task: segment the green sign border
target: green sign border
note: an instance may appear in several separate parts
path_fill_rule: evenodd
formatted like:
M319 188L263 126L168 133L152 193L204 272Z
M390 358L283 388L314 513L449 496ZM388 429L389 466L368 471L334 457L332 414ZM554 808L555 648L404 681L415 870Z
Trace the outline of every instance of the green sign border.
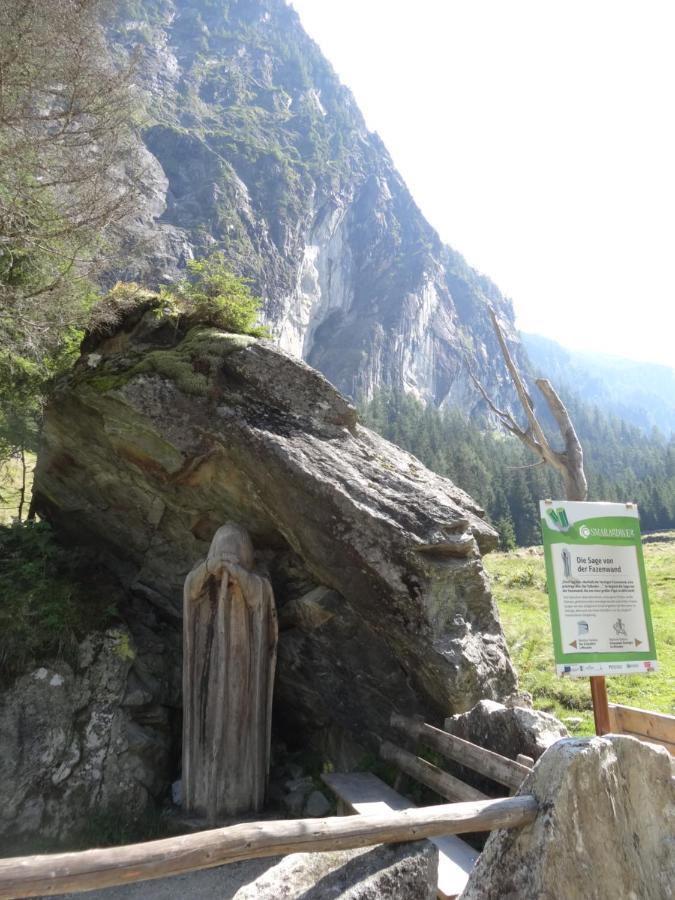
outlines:
M602 517L588 517L576 522L566 531L552 531L545 519L541 519L550 613L552 629L555 661L556 665L582 664L587 663L656 661L656 651L651 617L643 552L638 518L629 516L606 516ZM649 645L644 651L620 651L596 653L565 653L562 645L559 609L553 568L552 547L557 544L565 544L577 546L597 545L611 547L632 547L636 549L644 613ZM631 531L630 537L603 537L592 532L610 531ZM592 531L586 539L579 533L583 526ZM553 507L563 506L563 502L554 501ZM623 674L641 674L637 672Z

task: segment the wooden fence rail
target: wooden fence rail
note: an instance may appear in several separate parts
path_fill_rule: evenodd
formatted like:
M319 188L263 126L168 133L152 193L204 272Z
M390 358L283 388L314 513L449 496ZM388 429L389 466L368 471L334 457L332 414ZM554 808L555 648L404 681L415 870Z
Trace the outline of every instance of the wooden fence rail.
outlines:
M301 852L329 851L363 847L377 844L420 840L428 837L524 826L535 820L538 806L534 797L525 795L519 797L416 808L383 815L341 817L248 823L127 846L49 855L22 857L0 860L0 900L77 892L163 877L208 868L236 861Z
M433 790L441 796L453 802L460 801L475 801L488 799L487 795L442 770L431 763L385 740L380 747L380 755L384 760L394 763L399 769Z
M612 703L609 703L609 709L610 729L615 733L622 733L632 735L643 740L660 744L668 749L671 755L675 756L675 716Z
M425 723L420 719L412 718L393 713L391 717L391 724L447 758L474 770L487 777L512 789L517 789L530 771L529 767L485 748Z

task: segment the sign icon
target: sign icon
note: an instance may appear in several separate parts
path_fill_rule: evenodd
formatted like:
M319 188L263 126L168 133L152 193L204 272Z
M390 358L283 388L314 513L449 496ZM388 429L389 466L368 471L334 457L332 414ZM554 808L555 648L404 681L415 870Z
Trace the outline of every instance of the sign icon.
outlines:
M621 618L617 618L616 622L612 626L614 631L617 636L628 636L626 631L625 626Z

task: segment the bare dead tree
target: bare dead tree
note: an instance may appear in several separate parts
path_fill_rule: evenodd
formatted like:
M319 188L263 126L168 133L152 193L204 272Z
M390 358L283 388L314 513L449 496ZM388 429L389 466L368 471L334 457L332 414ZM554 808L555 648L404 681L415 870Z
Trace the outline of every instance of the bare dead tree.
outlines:
M563 476L567 500L586 500L588 490L583 461L583 450L567 409L549 380L542 378L536 379L535 383L541 392L558 426L564 445L564 450L555 450L551 445L535 413L534 406L509 349L502 329L494 309L490 307L490 314L505 362L527 420L527 426L521 427L510 412L499 408L492 399L483 385L468 365L470 377L492 411L506 429L537 454L542 462L551 466Z
M503 332L494 309L490 306L490 313L504 359L529 424L524 428L518 425L511 413L498 407L489 395L485 388L469 367L470 376L491 410L499 419L507 430L514 435L539 456L541 461L551 466L561 474L564 480L567 500L584 501L587 497L587 481L584 470L582 447L568 412L549 380L542 378L536 379L535 383L541 392L558 427L564 443L564 450L558 451L552 448L535 414L534 406L510 352ZM596 731L599 736L611 730L605 676L590 676L590 683Z

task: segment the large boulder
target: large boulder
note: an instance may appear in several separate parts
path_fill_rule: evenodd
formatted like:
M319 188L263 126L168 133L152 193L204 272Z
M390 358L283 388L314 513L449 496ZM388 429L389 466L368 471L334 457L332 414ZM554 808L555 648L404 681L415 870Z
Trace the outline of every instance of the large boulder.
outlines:
M532 824L520 829L498 830L491 834L461 896L462 900L608 900L621 897L630 900L666 900L671 897L675 878L675 792L668 751L627 736L611 735L601 738L561 740L545 752L520 789L521 794L533 794L539 803L539 814Z
M437 894L438 850L428 840L419 842L376 846L363 849L317 853L301 853L288 855L249 884L239 889L234 895L233 900L381 900L386 897L395 900L434 900Z
M479 745L515 760L520 753L536 760L555 742L568 735L567 729L554 716L523 705L507 705L491 700L482 700L469 711L455 715L446 719L444 724L445 730L463 739Z
M46 414L35 480L35 506L67 538L90 547L135 601L150 604L162 619L180 629L182 586L188 570L204 555L215 529L228 519L241 523L251 532L260 560L272 578L281 618L276 728L299 731L298 738L323 746L374 749L388 729L390 711L417 712L437 718L469 708L482 697L500 698L513 691L516 681L479 553L495 546L496 535L473 500L447 480L427 471L419 461L358 424L355 408L317 372L266 342L201 326L187 331L149 309L131 313L113 334L89 338L75 371L59 383Z

